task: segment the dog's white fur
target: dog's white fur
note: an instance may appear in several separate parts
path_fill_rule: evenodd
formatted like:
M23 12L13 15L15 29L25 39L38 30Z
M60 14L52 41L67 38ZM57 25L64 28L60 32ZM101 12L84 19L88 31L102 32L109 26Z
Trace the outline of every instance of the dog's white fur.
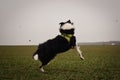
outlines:
M66 30L75 29L75 28L72 24L68 23L64 24L61 28L61 29Z
M41 72L45 72L45 71L42 66L40 69Z
M38 60L38 55L37 53L34 57L33 55L34 60Z
M80 49L80 45L79 47L77 43L76 48L76 49L81 59L84 60L84 58L82 54L82 51Z

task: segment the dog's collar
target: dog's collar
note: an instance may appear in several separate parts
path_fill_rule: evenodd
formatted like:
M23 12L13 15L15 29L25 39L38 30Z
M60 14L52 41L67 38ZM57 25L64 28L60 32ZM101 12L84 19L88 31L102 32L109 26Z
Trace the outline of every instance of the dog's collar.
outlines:
M61 34L61 36L65 38L69 43L70 41L70 40L73 35L74 34Z

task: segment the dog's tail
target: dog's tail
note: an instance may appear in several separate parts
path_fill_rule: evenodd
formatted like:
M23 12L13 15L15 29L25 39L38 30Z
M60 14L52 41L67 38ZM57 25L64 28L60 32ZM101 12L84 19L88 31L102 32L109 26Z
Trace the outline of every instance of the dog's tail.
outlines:
M36 60L40 59L38 58L38 54L35 53L33 56L34 61L35 60Z

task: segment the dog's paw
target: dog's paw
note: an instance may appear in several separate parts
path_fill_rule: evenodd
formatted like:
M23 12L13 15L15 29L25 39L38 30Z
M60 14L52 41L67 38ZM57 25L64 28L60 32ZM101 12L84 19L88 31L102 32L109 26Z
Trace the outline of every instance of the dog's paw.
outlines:
M81 56L80 59L83 60L84 60L84 57Z
M41 73L42 72L44 72L46 71L42 68L40 68Z

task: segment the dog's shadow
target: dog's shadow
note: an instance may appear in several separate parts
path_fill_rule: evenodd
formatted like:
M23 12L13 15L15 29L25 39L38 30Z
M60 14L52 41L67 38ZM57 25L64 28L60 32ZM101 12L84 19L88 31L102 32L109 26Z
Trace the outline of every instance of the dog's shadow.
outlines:
M56 73L60 74L61 72L61 74L66 73L78 73L76 72L83 73L81 72L76 69L61 69L57 68L59 69L55 69L51 68L53 69L47 69L46 67L45 72L42 72L39 68L35 70L37 71L37 72L50 75L53 74L58 74Z

